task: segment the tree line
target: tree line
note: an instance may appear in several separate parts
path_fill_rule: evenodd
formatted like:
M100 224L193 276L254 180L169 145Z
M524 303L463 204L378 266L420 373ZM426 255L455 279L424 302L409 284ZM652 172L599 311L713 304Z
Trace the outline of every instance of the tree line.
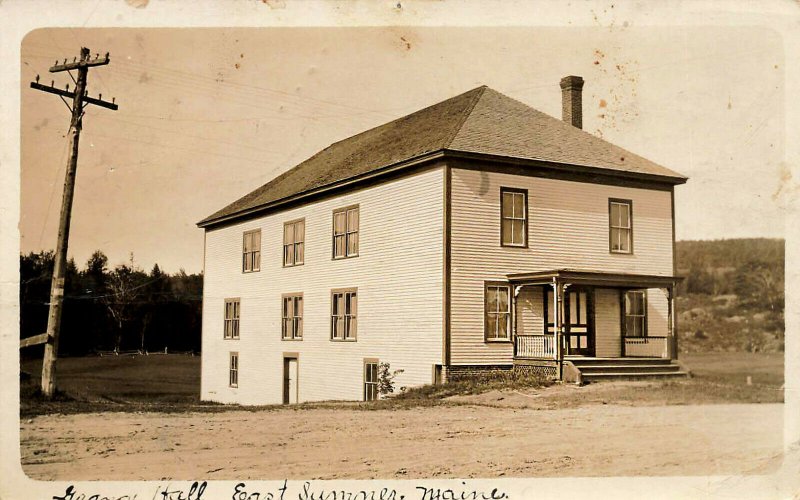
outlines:
M200 351L203 276L199 274L187 274L183 269L172 275L163 272L156 263L149 273L137 266L131 254L128 262L109 268L107 256L99 250L93 253L83 268L79 269L74 260L69 260L66 268L64 301L59 342L59 355L83 355L99 351ZM20 337L25 338L46 332L54 257L53 250L20 255Z
M772 311L783 311L785 298L784 288L785 258L785 243L783 239L750 238L706 241L681 241L676 243L676 257L678 265L678 274L685 277L679 289L679 293L686 294L722 295L735 294L741 304L762 308Z

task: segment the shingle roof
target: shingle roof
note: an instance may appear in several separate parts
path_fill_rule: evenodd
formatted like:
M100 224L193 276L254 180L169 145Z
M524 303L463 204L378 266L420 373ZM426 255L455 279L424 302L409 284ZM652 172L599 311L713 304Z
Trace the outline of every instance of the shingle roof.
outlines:
M199 222L201 227L222 219L338 182L353 178L397 163L442 150L482 154L599 168L611 171L662 176L675 183L685 182L686 177L619 147L485 86L467 92L333 144L257 189Z

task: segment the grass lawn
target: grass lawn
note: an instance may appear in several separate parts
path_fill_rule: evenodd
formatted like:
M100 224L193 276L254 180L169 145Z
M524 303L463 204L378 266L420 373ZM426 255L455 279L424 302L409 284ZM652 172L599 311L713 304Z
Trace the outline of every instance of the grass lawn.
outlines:
M691 379L631 383L609 382L593 384L576 391L567 386L550 384L534 378L511 376L415 388L398 397L371 403L309 403L294 407L353 407L365 409L406 408L447 404L495 404L498 392L535 391L542 396L534 407L557 408L597 404L652 405L783 402L783 353L716 353L682 354L680 360L695 375ZM275 409L280 407L240 407L201 402L199 398L200 380L200 357L180 355L153 355L149 356L122 356L63 358L58 361L58 397L53 401L44 401L38 393L41 360L22 361L22 369L32 377L21 383L21 416L51 413L80 413L96 411L160 411L164 412L217 411L239 408L244 410Z

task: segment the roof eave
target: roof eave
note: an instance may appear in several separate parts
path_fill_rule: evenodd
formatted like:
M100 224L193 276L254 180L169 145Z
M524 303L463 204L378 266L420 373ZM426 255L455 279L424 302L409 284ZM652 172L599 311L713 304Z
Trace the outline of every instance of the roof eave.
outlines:
M313 196L319 195L370 179L446 157L464 159L476 159L487 160L499 163L520 164L563 171L568 170L579 173L609 177L634 179L677 185L685 183L689 178L680 175L671 176L629 171L613 170L606 168L536 159L505 156L457 150L441 149L394 163L366 173L328 184L309 190L253 207L217 217L208 217L195 224L200 228L206 228L272 209Z
M350 185L358 183L407 168L418 166L440 159L444 156L444 150L438 150L394 163L366 173L331 183L309 190L240 211L217 217L208 217L195 224L200 228L205 228L272 209L283 205L343 188Z
M446 150L447 156L465 159L478 159L489 160L501 163L507 163L557 169L608 177L625 178L658 182L674 185L684 184L688 181L688 177L679 174L671 175L666 175L632 171L619 170L582 164L559 162L551 160L497 155L457 150Z

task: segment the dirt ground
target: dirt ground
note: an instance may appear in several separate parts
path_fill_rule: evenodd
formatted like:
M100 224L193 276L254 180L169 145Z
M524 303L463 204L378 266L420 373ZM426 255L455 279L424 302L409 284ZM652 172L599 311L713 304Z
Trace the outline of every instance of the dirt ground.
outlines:
M21 421L21 453L24 472L38 480L153 480L228 479L345 479L449 477L509 477L641 475L700 475L765 473L776 469L781 463L783 404L741 404L650 406L595 405L575 408L546 409L525 403L537 399L537 394L485 394L480 401L462 400L455 405L368 411L349 408L311 408L209 413L99 413L39 416Z

